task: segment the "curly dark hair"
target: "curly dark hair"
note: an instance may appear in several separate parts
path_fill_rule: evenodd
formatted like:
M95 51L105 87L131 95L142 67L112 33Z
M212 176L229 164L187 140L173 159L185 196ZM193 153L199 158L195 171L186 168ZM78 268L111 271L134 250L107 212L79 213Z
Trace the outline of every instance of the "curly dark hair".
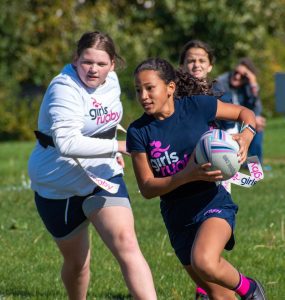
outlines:
M209 95L213 95L213 93L212 89L213 83L210 81L206 79L199 79L184 71L180 68L176 71L176 88L175 95L177 98L181 98L185 96L197 95L198 94Z
M173 67L167 60L160 58L149 58L140 63L136 68L134 72L135 76L142 71L146 70L150 70L157 71L161 79L167 84L172 81L176 83L176 87L175 96L177 98L181 98L187 96L196 95L198 94L213 95L212 88L212 82L205 79L198 79L189 74L190 73L185 72L180 68L176 70Z

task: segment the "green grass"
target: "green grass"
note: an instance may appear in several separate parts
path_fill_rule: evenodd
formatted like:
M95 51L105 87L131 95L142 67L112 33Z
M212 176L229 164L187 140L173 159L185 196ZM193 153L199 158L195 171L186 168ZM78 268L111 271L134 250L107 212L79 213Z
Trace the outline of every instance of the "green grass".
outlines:
M0 143L0 299L65 299L65 293L61 283L59 271L61 263L61 258L52 240L44 228L36 212L27 176L27 162L33 143L15 143ZM264 146L265 164L272 167L271 172L265 172L265 179L250 189L233 186L233 198L239 206L239 212L237 217L236 240L236 245L233 251L224 253L226 257L242 272L249 276L255 277L263 282L270 300L284 299L285 291L285 187L285 118L270 120L266 129ZM126 158L126 179L129 189L136 221L136 229L142 250L150 265L152 270L159 299L180 300L193 299L194 286L180 265L172 250L160 215L158 199L144 200L139 193L132 169L130 159ZM88 299L130 299L116 262L94 231L90 227L90 236L92 240L92 274Z

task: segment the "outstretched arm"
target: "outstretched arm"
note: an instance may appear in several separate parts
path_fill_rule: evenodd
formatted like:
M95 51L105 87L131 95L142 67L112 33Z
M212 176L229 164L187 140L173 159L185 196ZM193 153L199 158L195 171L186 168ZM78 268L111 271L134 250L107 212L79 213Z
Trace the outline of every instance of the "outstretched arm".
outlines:
M256 128L256 121L255 114L251 110L239 105L225 103L218 100L218 103L216 117L218 119L231 120L250 125L254 128ZM246 129L240 133L233 135L233 139L237 141L240 145L239 156L240 156L239 161L242 163L246 161L248 149L252 140L255 134L248 129Z

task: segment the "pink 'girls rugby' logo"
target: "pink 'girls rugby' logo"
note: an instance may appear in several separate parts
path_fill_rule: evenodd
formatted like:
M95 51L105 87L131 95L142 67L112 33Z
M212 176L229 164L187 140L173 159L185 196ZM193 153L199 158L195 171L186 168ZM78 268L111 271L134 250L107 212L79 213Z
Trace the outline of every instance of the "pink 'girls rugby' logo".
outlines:
M98 102L97 101L95 98L91 97L92 101L93 100L92 104L96 109L97 107L97 109L102 107L102 104Z
M155 148L151 150L151 156L154 158L158 158L160 157L162 153L166 152L170 147L170 145L169 145L165 148L161 148L161 144L162 145L160 141L154 141L150 143L150 146L155 147Z

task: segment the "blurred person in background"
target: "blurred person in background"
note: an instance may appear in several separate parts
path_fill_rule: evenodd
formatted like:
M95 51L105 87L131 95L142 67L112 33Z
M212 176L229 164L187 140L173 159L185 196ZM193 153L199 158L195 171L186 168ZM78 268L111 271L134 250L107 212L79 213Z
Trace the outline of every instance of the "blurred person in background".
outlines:
M220 90L224 93L224 95L231 98L234 104L238 104L244 106L248 108L254 112L256 116L256 130L257 132L250 146L249 151L249 156L257 155L261 163L263 163L263 134L266 124L266 119L262 115L262 105L261 100L259 96L259 85L257 79L257 70L251 59L247 57L242 57L236 65L234 69L223 74L217 77L217 85Z
M179 65L182 70L189 73L194 77L203 80L210 81L209 76L213 68L215 61L214 50L208 44L203 41L196 39L194 39L187 42L182 48L179 59ZM225 130L230 133L236 133L238 132L236 123L231 121L216 120L214 124L210 124L210 128L219 128ZM214 79L212 83L213 93L222 101L226 103L232 103L231 95L225 94L223 92L217 84Z
M198 79L207 79L209 73L212 71L215 60L213 49L206 43L200 40L189 40L183 47L179 59L179 64L182 69Z

